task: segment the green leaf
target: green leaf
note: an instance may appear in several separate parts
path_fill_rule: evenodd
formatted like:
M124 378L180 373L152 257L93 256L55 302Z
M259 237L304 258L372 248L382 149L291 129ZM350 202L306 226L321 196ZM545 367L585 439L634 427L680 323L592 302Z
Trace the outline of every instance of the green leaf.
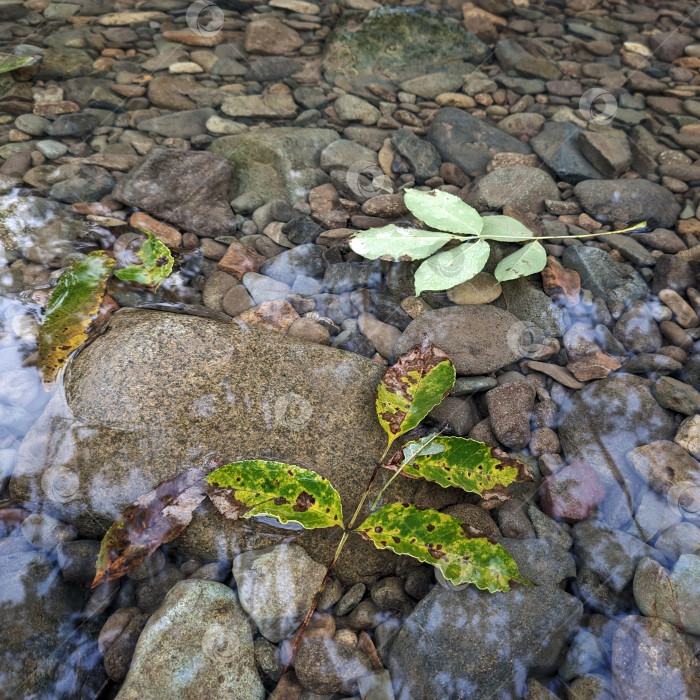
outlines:
M460 488L465 491L480 494L495 490L502 490L512 483L533 481L533 477L522 463L510 457L505 453L482 442L464 438L438 435L406 443L393 457L386 467L390 469L402 470L403 475L413 478L422 478L436 483L445 488L452 486ZM432 437L432 442L421 450L422 445Z
M145 285L150 285L156 288L169 276L172 271L174 261L169 249L157 238L150 232L143 230L147 237L138 253L139 258L143 261L141 265L131 265L115 272L115 276L124 281L130 281Z
M537 241L533 241L512 254L501 260L494 271L494 275L499 282L510 280L540 272L546 265L547 254L543 246Z
M511 241L521 241L533 238L534 234L531 230L519 221L511 217L503 215L484 216L483 223L483 227L480 236L482 238Z
M423 221L429 226L438 230L467 235L479 235L482 229L483 222L482 218L474 208L464 202L456 196L440 190L433 190L426 192L415 189L407 189L404 195L404 202L407 208L418 218Z
M191 521L194 510L199 506L206 496L204 477L205 471L199 467L192 467L172 478L161 483L153 490L138 498L136 502L126 508L121 519L112 524L102 540L92 587L119 578L140 564L161 545L175 539Z
M246 518L264 515L274 517L282 523L295 522L307 529L343 526L340 496L327 479L317 473L297 466L279 462L262 460L244 460L223 466L210 474L206 480L211 486L208 492L213 503L222 514L231 519Z
M445 353L424 337L421 342L404 355L391 367L384 374L378 388L376 406L379 421L389 437L389 445L399 436L417 426L435 405L439 404L452 387L456 377L454 365Z
M383 227L370 229L356 234L349 240L350 248L356 253L368 259L378 259L397 262L411 261L422 259L432 254L457 236L445 232L424 230L398 226L391 224Z
M106 284L115 264L114 260L100 251L96 251L77 261L62 274L48 301L45 318L39 330L38 344L39 362L43 380L47 385L54 381L59 371L64 365L69 355L83 344L87 338L87 330L98 311L104 296Z
M414 280L416 297L425 290L444 290L455 286L472 278L482 270L490 256L490 246L484 239L480 239L475 242L468 242L446 251L437 253L421 264L416 271Z
M41 56L37 55L27 56L18 56L10 54L0 53L0 74L12 71L21 68L33 65L37 63L41 60Z
M399 554L406 554L426 563L432 564L442 572L445 578L454 584L473 583L480 589L492 592L506 592L516 583L531 583L520 575L516 563L504 548L490 539L486 535L458 519L431 509L421 510L412 505L395 503L383 507L371 514L356 530L364 537L373 542L378 549L390 549Z

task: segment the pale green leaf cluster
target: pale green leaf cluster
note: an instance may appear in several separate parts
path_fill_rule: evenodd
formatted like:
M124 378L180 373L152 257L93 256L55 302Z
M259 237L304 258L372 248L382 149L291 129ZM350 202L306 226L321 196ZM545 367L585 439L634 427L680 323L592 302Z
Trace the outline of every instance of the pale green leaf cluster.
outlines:
M425 191L409 189L404 192L404 203L414 216L435 230L413 229L392 224L356 234L348 241L352 250L365 258L398 261L426 260L417 269L415 275L415 292L417 296L423 291L448 289L471 279L483 269L490 255L489 240L518 243L534 238L532 231L515 219L502 215L483 217L472 207L454 195L439 190ZM531 241L523 249L504 258L493 273L499 282L539 272L546 266L546 251L538 241ZM447 244L456 246L444 249Z

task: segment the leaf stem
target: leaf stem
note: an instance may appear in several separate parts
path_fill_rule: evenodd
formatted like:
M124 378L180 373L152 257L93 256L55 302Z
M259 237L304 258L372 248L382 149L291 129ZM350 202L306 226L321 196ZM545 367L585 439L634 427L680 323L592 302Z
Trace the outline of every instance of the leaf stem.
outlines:
M325 590L330 579L331 575L343 549L350 532L351 531L345 530L340 540L333 557L327 569L323 579L315 595L311 605L295 639L290 654L289 658L285 665L282 674L281 678L287 673L302 639L304 633L319 603L321 596Z
M292 647L289 658L285 665L281 678L285 675L293 661L296 652L300 644L304 633L317 607L321 597L330 579L332 573L348 538L352 530L353 526L363 507L366 501L373 483L383 463L390 448L393 443L393 438L388 443L382 455L376 464L359 503L348 525L345 529L322 581L315 595L310 608L298 632Z
M422 453L424 449L434 441L443 431L440 431L434 434L421 446L419 450L401 465L383 487L382 487L372 503L371 508L373 510L375 509L380 499L383 494L393 482L402 472L406 467L413 463L416 458Z
M591 238L615 234L627 233L646 226L647 221L644 221L624 229L612 231L598 232L583 234L563 235L551 235L526 237L520 236L498 236L490 237L489 240L512 242L521 242L525 241L529 242L542 240L555 239L572 239ZM465 234L465 237L470 236L476 238L481 238L481 236L476 236L473 234Z

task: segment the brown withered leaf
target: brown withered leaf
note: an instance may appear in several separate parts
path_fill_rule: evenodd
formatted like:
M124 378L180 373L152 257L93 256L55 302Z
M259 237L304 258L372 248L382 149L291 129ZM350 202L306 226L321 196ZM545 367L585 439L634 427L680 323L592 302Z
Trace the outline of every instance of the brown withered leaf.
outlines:
M126 508L120 520L115 521L102 540L92 587L119 578L140 564L161 545L175 539L191 521L193 512L201 503L206 495L204 478L207 472L202 467L192 467L172 478L162 482L151 491Z

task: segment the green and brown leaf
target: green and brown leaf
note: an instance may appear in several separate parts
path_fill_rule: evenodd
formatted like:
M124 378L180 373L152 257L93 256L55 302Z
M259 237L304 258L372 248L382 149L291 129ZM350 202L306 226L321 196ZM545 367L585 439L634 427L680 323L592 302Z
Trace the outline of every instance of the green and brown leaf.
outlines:
M307 529L343 526L340 496L327 479L312 471L291 464L262 460L246 460L225 465L210 474L206 480L209 485L208 493L213 503L224 516L234 520L240 517L268 516L276 518L282 523L295 522Z
M383 507L371 514L356 530L380 549L390 549L399 554L406 554L438 568L447 580L456 585L463 583L473 583L480 589L492 592L507 592L515 583L530 584L528 580L521 576L516 563L502 546L489 539L486 535L458 519L431 509L421 510L410 504L395 503Z
M156 288L169 276L172 271L174 260L168 247L151 233L144 230L147 236L138 252L138 256L143 262L139 265L131 265L115 272L115 276L124 281L130 281Z
M106 285L116 262L101 251L96 251L77 261L61 275L47 305L45 319L40 328L38 341L39 365L44 383L51 384L71 353L83 345L87 338L87 331L98 312L105 293Z
M391 367L384 374L378 388L376 406L379 422L387 433L390 444L398 437L417 426L433 407L439 404L454 384L456 375L454 366L448 356L424 336L421 342L403 356Z
M190 522L194 511L206 497L205 471L198 467L193 467L162 483L126 508L121 518L112 525L103 538L97 562L96 574L91 587L119 578L140 564L162 544L174 540Z
M410 478L422 478L436 483L445 488L452 486L460 488L465 491L480 494L502 489L513 483L533 481L533 477L522 463L509 457L502 451L478 441L457 437L437 435L431 441L428 450L422 450L414 456L426 438L406 443L384 467L396 471L408 460L401 473Z

